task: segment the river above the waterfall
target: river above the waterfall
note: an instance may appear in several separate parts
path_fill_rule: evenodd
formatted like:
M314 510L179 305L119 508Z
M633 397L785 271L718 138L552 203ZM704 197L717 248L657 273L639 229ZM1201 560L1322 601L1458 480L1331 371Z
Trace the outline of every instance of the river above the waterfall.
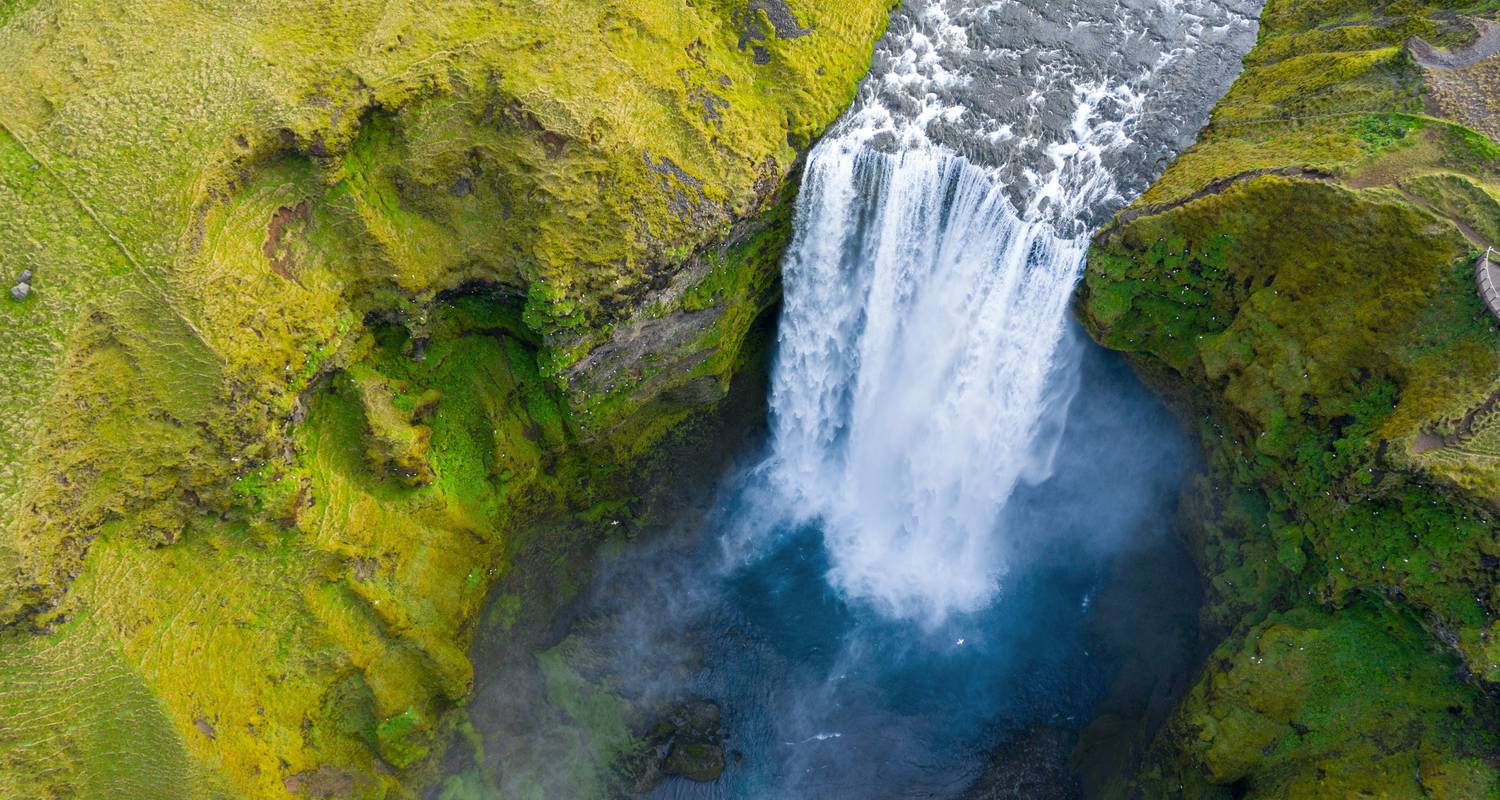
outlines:
M1118 359L1093 346L1066 314L1093 228L1142 190L1201 126L1253 41L1255 5L1234 0L911 1L898 12L850 111L808 155L790 244L763 431L748 442L716 490L666 528L607 550L590 585L537 650L476 659L476 697L469 710L502 797L828 798L1068 797L1137 748L1196 656L1197 573L1171 533L1177 489L1192 457L1170 416Z

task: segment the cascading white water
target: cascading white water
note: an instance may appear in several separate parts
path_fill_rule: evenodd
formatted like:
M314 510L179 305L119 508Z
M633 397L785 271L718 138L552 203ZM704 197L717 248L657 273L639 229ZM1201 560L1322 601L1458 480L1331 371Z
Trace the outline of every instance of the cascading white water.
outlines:
M1047 392L1068 298L1082 262L1085 242L1058 237L1049 224L1022 220L983 170L937 146L885 154L851 137L825 142L809 159L797 236L784 267L786 287L780 350L773 386L774 444L767 475L800 517L820 520L832 563L831 580L849 596L874 602L891 615L932 619L978 607L992 597L1004 568L1006 540L994 534L999 515L1015 486L1030 473L1045 472L1047 443L1036 437L1049 408Z
M1068 793L1067 743L1093 713L1106 685L1125 686L1122 702L1146 704L1157 682L1115 681L1117 662L1165 676L1192 650L1155 644L1189 638L1197 611L1189 565L1144 528L1170 515L1183 450L1172 422L1116 362L1085 350L1065 315L1069 294L1081 271L1089 229L1141 188L1202 121L1253 39L1255 0L903 0L850 113L808 154L785 271L785 296L773 382L771 452L726 487L704 528L666 530L602 560L588 594L564 613L569 633L542 658L507 658L470 714L502 763L499 779L523 793L598 775L613 785L639 762L611 722L622 704L671 722L671 751L701 735L709 699L728 759L713 783L672 777L649 795L654 800L940 798L979 796L1025 783ZM1123 542L1148 547L1129 561L1114 559ZM570 685L557 696L552 666L563 668ZM785 14L806 3L752 3ZM990 757L1020 742L1026 758ZM1103 579L1116 563L1132 580Z
M1115 17L1077 18L1059 33L1046 5L913 0L894 25L855 109L808 157L792 247L784 263L785 299L772 393L773 451L756 472L772 495L754 506L782 508L781 522L820 525L831 564L829 581L851 599L868 603L891 616L935 623L955 612L972 611L994 599L1012 549L1025 546L1002 531L1003 511L1019 484L1047 477L1076 367L1061 350L1068 297L1082 270L1088 227L1142 183L1135 174L1122 191L1118 166L1126 150L1170 152L1184 135L1183 118L1150 118L1147 99L1169 101L1225 82L1222 60L1196 64L1189 40L1247 35L1254 27L1239 11L1212 0L1123 4L1104 12ZM1003 42L1017 13L1032 15L1024 47ZM1148 27L1166 32L1157 43L1129 32ZM982 166L954 150L955 145L992 158Z

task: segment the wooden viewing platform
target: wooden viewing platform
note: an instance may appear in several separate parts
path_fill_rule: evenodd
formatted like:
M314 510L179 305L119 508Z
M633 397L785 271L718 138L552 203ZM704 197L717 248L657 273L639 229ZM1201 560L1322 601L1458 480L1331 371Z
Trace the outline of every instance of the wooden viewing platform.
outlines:
M1500 290L1497 290L1497 284L1500 284L1500 265L1495 264L1495 252L1493 248L1487 248L1485 253L1477 260L1475 268L1475 279L1481 297L1491 314L1500 322Z

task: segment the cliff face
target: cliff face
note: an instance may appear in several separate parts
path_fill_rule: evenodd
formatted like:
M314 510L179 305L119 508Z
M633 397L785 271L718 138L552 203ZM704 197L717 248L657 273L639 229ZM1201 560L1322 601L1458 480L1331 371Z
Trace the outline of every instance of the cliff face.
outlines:
M17 797L404 796L411 772L462 732L460 705L473 681L466 650L480 602L532 536L578 530L578 549L630 515L640 466L682 422L711 410L746 357L751 325L775 299L776 262L790 226L790 175L812 139L847 106L889 12L888 0L650 2L170 2L21 0L0 10L0 260L8 281L29 270L29 297L0 303L0 734L0 794ZM540 603L570 592L562 563Z
M1500 233L1500 149L1480 131L1492 123L1494 47L1485 11L1450 4L1270 1L1245 71L1215 110L1210 125L1153 188L1097 235L1077 305L1096 339L1123 352L1171 400L1203 446L1205 469L1183 492L1183 521L1208 582L1203 627L1218 642L1197 681L1145 754L1135 786L1149 796L1229 797L1490 796L1498 791L1495 691L1500 678L1500 540L1496 537L1500 483L1493 409L1500 394L1500 333L1474 286L1474 263Z

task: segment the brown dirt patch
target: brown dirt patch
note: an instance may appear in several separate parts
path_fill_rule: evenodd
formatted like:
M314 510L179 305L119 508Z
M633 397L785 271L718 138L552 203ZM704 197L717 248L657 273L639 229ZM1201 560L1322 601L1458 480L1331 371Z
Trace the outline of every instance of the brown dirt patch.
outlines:
M293 273L295 262L289 248L284 246L284 239L288 227L295 222L306 224L310 219L311 213L309 204L304 200L299 202L294 206L282 206L274 212L267 226L267 239L263 245L262 252L267 259L273 272L288 280L296 280Z
M1500 25L1486 20L1472 20L1479 32L1474 42L1465 47L1448 50L1437 49L1418 39L1412 40L1407 47L1424 70L1427 93L1427 105L1434 114L1460 123L1479 131L1493 140L1500 141Z

